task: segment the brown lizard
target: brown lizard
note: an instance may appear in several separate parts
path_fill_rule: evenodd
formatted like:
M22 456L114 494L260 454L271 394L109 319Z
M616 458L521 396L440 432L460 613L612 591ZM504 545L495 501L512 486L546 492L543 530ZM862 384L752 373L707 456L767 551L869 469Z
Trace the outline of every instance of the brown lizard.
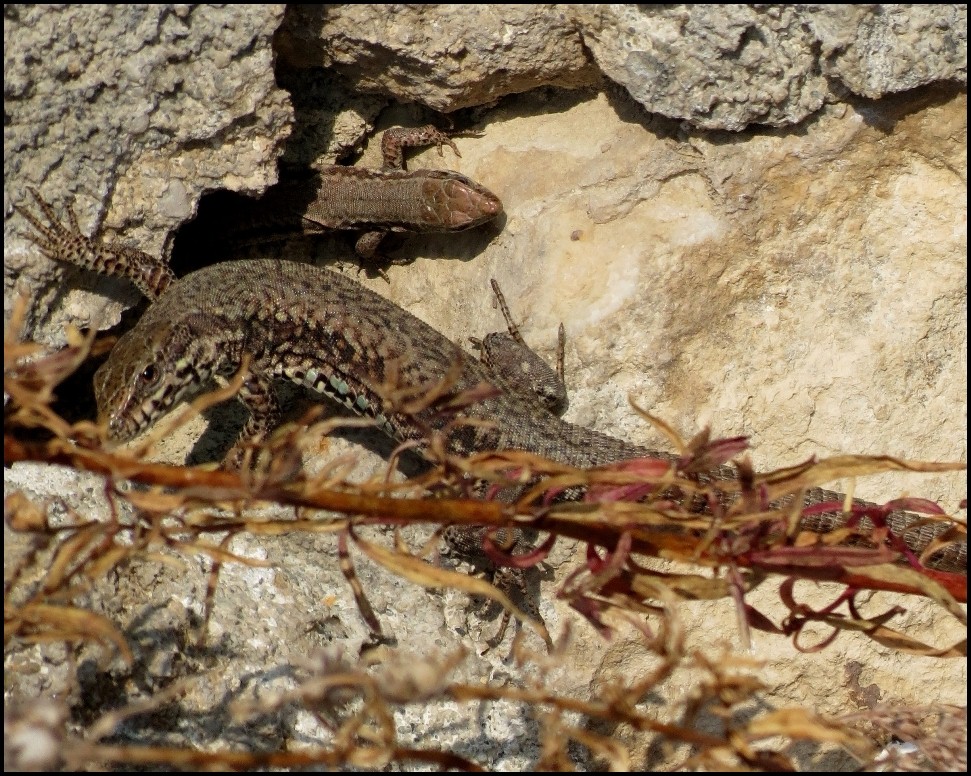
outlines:
M501 217L503 209L500 199L485 187L454 171L425 169L405 170L404 149L436 145L440 156L446 144L460 157L458 148L449 136L431 125L418 128L392 127L383 133L381 141L383 164L380 169L332 164L321 169L293 175L273 186L258 199L237 196L214 217L208 217L205 237L214 233L234 247L248 243L262 243L295 234L312 235L334 230L353 230L361 233L355 244L355 252L363 260L373 263L383 238L389 233L428 233L465 231Z

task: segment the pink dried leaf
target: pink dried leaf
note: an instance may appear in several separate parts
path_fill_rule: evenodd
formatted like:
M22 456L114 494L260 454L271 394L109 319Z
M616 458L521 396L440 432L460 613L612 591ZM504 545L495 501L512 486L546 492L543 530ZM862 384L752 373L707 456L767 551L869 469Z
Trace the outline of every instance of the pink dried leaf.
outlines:
M946 513L937 503L930 500L916 497L908 497L889 501L884 506L891 511L896 511L900 510L924 514L939 515L945 515Z
M741 454L748 449L748 437L740 436L719 439L711 441L699 434L688 444L688 454L679 461L679 469L686 473L704 473L727 463Z

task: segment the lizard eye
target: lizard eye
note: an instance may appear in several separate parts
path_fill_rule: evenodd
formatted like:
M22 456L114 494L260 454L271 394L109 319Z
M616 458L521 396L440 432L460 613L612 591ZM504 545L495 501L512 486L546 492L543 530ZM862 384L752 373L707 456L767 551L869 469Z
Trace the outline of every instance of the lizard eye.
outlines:
M143 370L139 376L140 383L144 385L149 385L155 382L158 378L158 370L155 364L151 364Z

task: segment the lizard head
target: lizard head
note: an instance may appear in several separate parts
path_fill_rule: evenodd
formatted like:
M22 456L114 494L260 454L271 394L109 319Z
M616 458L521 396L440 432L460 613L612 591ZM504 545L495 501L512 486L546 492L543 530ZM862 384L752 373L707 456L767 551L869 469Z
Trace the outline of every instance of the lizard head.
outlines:
M182 321L172 325L166 325L157 320L147 321L145 317L135 327L120 338L106 361L96 372L94 382L99 422L106 425L109 440L122 442L132 439L147 428L179 402L201 389L211 375L211 370L203 374L193 365L207 362L196 353L191 333Z
M425 184L424 198L428 208L428 220L438 228L445 228L449 231L460 231L481 225L503 214L503 206L498 197L486 188L459 174L450 172L446 178L431 180Z

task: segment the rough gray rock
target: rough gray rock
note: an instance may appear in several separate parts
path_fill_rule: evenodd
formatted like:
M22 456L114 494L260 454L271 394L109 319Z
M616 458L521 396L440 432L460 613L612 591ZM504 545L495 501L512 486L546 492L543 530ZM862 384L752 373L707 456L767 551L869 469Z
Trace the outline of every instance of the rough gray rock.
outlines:
M625 88L646 110L702 128L738 131L751 124L782 126L798 123L847 92L873 98L943 80L966 82L967 26L965 5L653 5L613 4L467 6L461 14L440 5L375 5L295 6L288 13L277 40L285 59L295 66L333 67L357 87L448 112L542 85L576 86L594 83L601 73Z
M826 81L819 72L811 34L795 6L758 8L747 5L708 5L651 7L628 5L598 5L577 11L577 21L586 43L603 72L627 89L631 96L651 112L685 120L698 128L740 130L752 122L774 126L796 123L819 109L828 93Z
M967 6L959 4L905 4L855 5L828 4L813 7L807 16L807 22L819 42L824 74L838 79L854 94L875 99L889 93L898 92L945 80L966 84L967 32Z
M260 191L276 179L276 160L290 131L292 112L285 92L276 86L270 42L284 10L282 5L221 6L111 5L5 6L4 41L4 206L9 217L12 202L24 202L28 185L37 188L60 209L74 202L83 227L100 224L108 235L122 235L146 251L163 252L174 229L193 215L199 196L209 188ZM18 288L29 290L57 311L73 307L69 316L48 321L52 332L70 320L94 323L117 320L118 304L105 314L104 303L79 302L77 293L55 306L65 268L55 267L21 242L5 240L4 292L7 302ZM83 273L66 270L72 286L84 285ZM28 325L33 331L41 305L33 305ZM134 298L125 288L117 286L125 300ZM5 237L15 224L5 220Z
M580 35L571 20L569 6L535 4L521 5L511 4L465 5L458 14L455 6L431 4L411 5L332 4L334 5L291 5L276 40L283 59L289 66L334 68L356 89L381 93L403 101L414 101L443 112L490 102L505 95L522 92L543 85L575 87L594 83L600 76L583 47Z

